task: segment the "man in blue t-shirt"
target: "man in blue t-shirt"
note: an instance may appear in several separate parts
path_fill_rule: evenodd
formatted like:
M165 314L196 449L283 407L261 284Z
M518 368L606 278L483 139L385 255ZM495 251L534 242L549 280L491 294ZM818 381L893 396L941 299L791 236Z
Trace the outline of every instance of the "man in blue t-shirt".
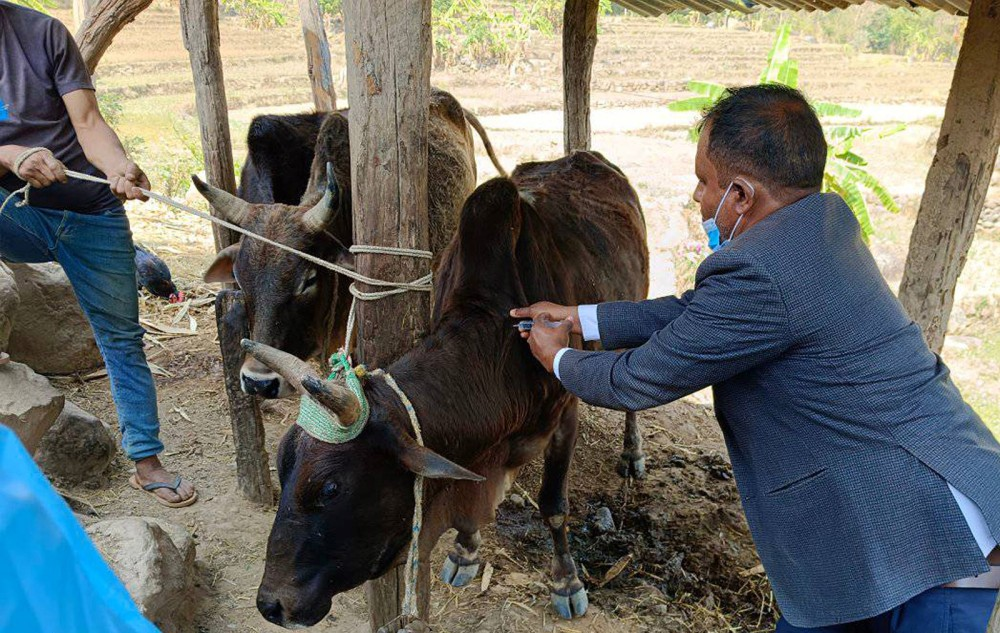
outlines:
M143 350L143 329L139 326L133 243L121 199L145 199L139 188L150 189L148 178L127 156L117 136L101 116L90 77L80 52L66 28L57 20L38 12L0 0L0 200L10 199L0 210L0 258L11 263L59 262L63 267L89 321L106 364L121 429L123 449L137 465L131 484L154 495L158 501L173 508L189 505L198 498L193 485L165 469L157 457L164 447L160 441L155 387ZM66 169L108 178L111 186L67 178ZM22 194L10 194L29 184L27 205Z

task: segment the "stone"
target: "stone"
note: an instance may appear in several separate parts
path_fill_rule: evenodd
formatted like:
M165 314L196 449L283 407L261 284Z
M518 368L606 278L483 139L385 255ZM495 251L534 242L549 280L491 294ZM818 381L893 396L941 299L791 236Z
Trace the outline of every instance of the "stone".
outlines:
M20 303L20 298L18 288L12 272L4 263L0 261L0 352L6 352L14 320L15 314Z
M510 503L514 506L518 508L524 508L526 505L526 501L521 495L517 494L512 494L509 498Z
M39 373L61 375L92 371L102 366L103 362L88 322L84 316L62 267L54 263L37 264L11 264L10 268L17 284L20 300L9 339L8 352L13 360L27 364Z
M114 457L116 449L109 427L97 418L71 402L67 401L63 410L54 424L44 436L35 455L35 460L48 476L58 478L71 484L77 484L102 473Z
M591 518L591 529L596 534L602 534L614 532L616 528L612 514L609 508L602 506L595 511Z
M63 409L65 401L64 395L54 388L46 378L37 374L24 364L13 362L0 364L0 423L12 428L30 454L34 454L44 435L55 422Z
M190 600L194 585L195 543L184 527L163 520L147 517L128 517L94 522L85 529L100 552L122 582L143 614L165 633L173 633L183 629L191 617Z

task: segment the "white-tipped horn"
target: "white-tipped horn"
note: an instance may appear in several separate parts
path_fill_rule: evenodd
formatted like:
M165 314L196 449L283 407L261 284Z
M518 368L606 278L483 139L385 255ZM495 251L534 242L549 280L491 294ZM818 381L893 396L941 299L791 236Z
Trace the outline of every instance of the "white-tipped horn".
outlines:
M192 181L199 192L209 203L217 216L241 227L248 218L250 206L247 202L225 191L203 182L198 176L192 174Z

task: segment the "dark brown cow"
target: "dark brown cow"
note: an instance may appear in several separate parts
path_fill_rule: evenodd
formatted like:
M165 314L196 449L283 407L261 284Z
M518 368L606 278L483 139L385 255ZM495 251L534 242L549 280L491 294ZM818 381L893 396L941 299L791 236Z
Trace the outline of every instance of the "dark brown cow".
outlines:
M350 300L346 278L257 240L244 240L221 251L206 273L206 281L239 283L253 339L305 359L333 350L343 342ZM194 179L197 187L222 217L248 230L323 259L350 266L351 258L345 249L353 244L348 120L342 111L326 116L319 131L308 184L301 205L274 204L251 204ZM428 187L431 251L440 254L453 236L461 206L476 185L476 169L470 120L480 132L491 156L493 151L480 126L449 93L433 89L428 122ZM240 370L243 391L271 398L289 396L293 389L276 374L249 356ZM289 188L290 174L279 177L280 165L258 165L263 159L254 159L254 178L242 180L246 194L264 198ZM296 151L288 151L288 161L301 160L301 137L308 135L313 118L281 123ZM262 144L268 130L258 130L256 144ZM254 125L280 126L278 122L257 120Z
M268 545L265 573L258 593L258 608L269 621L289 627L315 624L329 612L332 596L381 575L405 557L412 517L414 472L426 477L423 523L419 544L425 574L427 556L444 530L455 527L459 534L446 562L443 577L456 586L470 582L479 569L479 528L494 520L496 508L521 467L544 452L545 459L539 506L554 541L552 598L557 611L566 618L584 613L588 602L567 542L567 476L577 436L577 400L535 361L507 315L510 309L544 299L568 305L645 297L648 289L648 259L644 222L637 195L620 170L596 153L580 152L556 161L522 164L510 178L498 178L481 185L464 204L457 235L445 253L436 284L436 302L431 332L413 349L387 369L410 399L419 417L426 448L417 446L405 408L381 377L369 377L363 387L372 410L366 427L355 440L342 444L320 443L295 426L282 440L277 461L283 491ZM358 403L341 383L321 380L305 362L247 340L244 348L312 397L345 425L355 418Z

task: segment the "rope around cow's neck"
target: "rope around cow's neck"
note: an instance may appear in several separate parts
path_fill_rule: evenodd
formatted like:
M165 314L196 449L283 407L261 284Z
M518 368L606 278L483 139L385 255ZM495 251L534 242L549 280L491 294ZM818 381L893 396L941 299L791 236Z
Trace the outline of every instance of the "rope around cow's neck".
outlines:
M344 347L349 350L355 322L357 301L370 301L410 291L429 292L434 288L432 272L410 282L395 282L371 278L355 271L332 263L247 230L239 226L193 208L166 196L142 188L138 188L144 195L166 205L206 220L298 256L316 265L338 273L354 280L349 288L353 298L349 314ZM408 618L417 618L416 589L419 560L419 538L422 527L423 479L422 475L415 475L414 488L414 510L411 539L404 575L405 591L401 617ZM397 395L407 411L418 445L424 446L420 423L411 402L390 374L378 369L371 375L381 375ZM349 250L354 254L379 254L414 257L432 259L432 253L424 250L366 245L352 245ZM0 216L14 196L21 194L24 199L14 204L17 208L29 204L30 183L10 193L0 205ZM65 170L66 176L80 180L110 185L110 180L71 170ZM17 167L32 153L43 150L39 148L33 148L21 154L16 162ZM384 289L370 292L362 291L355 286L359 282ZM344 352L345 366L350 369L350 357ZM364 405L365 396L362 391L356 394Z

